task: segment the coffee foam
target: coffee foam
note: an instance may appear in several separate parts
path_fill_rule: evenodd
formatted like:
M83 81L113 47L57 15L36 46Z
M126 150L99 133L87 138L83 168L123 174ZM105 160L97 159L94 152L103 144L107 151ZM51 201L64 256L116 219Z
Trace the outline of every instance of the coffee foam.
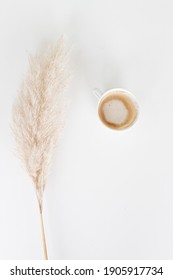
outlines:
M127 119L129 113L127 108L124 103L120 100L117 100L113 99L108 101L103 104L103 113L107 122L117 125L120 125L124 123Z
M116 91L107 94L102 98L99 104L98 109L98 113L102 122L107 126L110 128L118 130L124 129L132 125L135 120L137 116L137 112L138 112L136 103L135 103L129 95L122 91Z

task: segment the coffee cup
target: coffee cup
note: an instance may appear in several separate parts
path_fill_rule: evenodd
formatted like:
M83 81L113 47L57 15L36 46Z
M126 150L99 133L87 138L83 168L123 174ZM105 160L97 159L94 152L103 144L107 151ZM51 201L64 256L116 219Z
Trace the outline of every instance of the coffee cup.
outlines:
M139 109L138 110L138 105L135 97L133 94L126 90L121 88L114 88L116 89L111 89L103 93L99 90L98 89L94 89L94 93L99 100L97 108L98 115L102 123L109 128L115 130L122 130L128 128L134 124L137 118Z

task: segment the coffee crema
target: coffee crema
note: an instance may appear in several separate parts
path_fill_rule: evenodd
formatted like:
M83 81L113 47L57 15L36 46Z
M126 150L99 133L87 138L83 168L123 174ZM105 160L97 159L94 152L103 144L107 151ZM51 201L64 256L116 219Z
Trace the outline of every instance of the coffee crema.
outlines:
M119 130L127 128L133 124L137 116L137 105L132 99L129 94L122 90L118 90L120 91L115 91L109 92L102 97L99 103L98 109L98 113L101 120L106 126L110 128L115 130Z

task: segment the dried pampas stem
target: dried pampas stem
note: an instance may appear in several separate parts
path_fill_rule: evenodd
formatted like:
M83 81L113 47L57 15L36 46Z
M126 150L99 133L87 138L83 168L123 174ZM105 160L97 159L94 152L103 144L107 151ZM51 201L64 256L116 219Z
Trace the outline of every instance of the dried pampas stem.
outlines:
M43 246L45 259L48 259L46 243L43 220L43 194L46 184L47 176L49 172L52 155L56 142L62 131L64 123L64 113L65 109L63 93L67 84L68 78L66 64L67 53L66 52L63 38L61 38L55 46L51 46L43 53L34 57L29 57L29 68L18 97L13 108L13 129L19 155L26 169L28 174L32 179L35 188L40 212L40 217L43 241Z
M43 220L42 209L40 209L40 218L41 226L42 236L43 246L44 256L45 260L48 260L48 257L47 248L45 235L44 226Z

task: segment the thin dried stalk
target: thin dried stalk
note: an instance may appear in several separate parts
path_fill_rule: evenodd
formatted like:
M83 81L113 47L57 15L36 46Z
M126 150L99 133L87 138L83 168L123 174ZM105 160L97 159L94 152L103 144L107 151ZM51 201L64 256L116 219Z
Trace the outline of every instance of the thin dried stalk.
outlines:
M43 193L46 185L46 181L50 168L51 159L57 140L61 133L64 123L64 112L65 110L63 94L65 88L68 80L66 65L66 53L63 39L60 39L56 45L48 48L46 51L39 55L33 57L29 56L29 68L18 97L13 108L13 129L19 155L25 167L28 174L32 179L35 189L39 205L42 228L44 249L46 246L42 216L43 202ZM47 258L47 250L45 250L45 258Z

